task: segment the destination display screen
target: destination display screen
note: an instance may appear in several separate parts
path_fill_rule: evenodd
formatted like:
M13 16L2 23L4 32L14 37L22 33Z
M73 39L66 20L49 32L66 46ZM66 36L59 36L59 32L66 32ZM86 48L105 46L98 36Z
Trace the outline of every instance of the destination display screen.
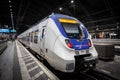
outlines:
M79 22L77 20L69 19L59 18L59 22L66 23L70 23L75 24Z

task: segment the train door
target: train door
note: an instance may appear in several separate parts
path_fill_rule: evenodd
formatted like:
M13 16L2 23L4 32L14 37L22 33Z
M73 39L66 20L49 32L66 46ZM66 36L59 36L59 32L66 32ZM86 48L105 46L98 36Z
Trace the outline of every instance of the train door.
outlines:
M46 26L43 26L42 29L42 33L40 41L40 51L43 57L45 56L45 52L43 51L45 51L44 47L45 41L45 36Z

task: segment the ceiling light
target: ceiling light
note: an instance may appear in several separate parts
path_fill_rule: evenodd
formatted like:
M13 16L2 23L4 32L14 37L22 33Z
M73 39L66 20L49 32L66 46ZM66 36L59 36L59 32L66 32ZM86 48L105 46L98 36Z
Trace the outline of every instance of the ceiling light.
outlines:
M10 3L12 2L9 0L9 4Z
M74 0L71 0L72 5L74 2Z
M60 7L59 9L61 12L62 8L62 7Z

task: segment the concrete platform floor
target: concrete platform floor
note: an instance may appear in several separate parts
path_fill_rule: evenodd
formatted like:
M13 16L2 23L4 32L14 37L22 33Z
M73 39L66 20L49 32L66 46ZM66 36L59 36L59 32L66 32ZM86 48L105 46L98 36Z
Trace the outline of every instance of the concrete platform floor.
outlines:
M20 67L19 66L18 57L16 53L17 53L14 41L12 44L12 42L8 42L6 50L0 55L0 80L21 80Z
M7 48L0 56L0 80L60 80L50 71L39 61L21 45L18 41L12 42L9 41L8 43L8 47Z

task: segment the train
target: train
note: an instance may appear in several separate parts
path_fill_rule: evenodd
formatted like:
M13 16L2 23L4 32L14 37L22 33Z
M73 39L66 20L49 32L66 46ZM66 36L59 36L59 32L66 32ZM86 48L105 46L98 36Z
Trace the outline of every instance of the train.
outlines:
M62 72L72 72L81 71L89 69L94 69L96 66L98 59L98 54L94 46L90 36L86 28L82 22L75 18L74 17L62 14L52 14L48 16L34 25L30 28L19 35L18 36L18 40L24 44L29 47L33 50L39 55L47 61L53 68Z

